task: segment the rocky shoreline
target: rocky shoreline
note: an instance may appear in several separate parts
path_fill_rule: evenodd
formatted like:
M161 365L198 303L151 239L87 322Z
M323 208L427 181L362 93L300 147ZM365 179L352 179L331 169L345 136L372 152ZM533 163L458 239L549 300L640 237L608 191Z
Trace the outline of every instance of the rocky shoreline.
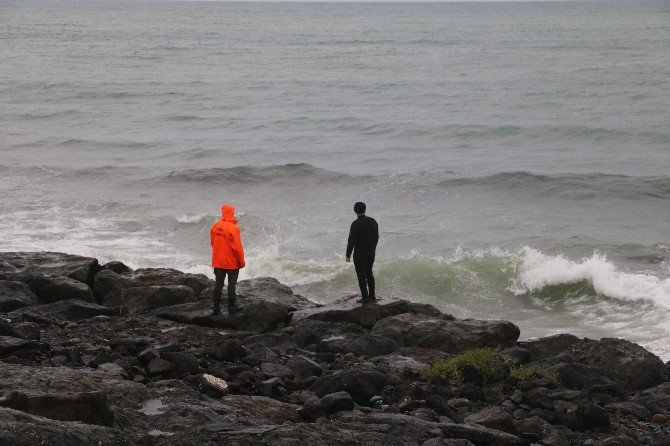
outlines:
M388 298L362 308L351 295L324 307L308 300L271 278L260 278L239 282L238 292L243 310L239 315L210 317L212 281L206 277L167 269L131 269L119 262L100 265L96 259L57 253L0 253L0 445L420 445L424 446L589 445L599 446L670 445L670 365L636 344L619 339L590 340L564 334L519 343L519 328L508 321L459 320L428 305ZM488 352L486 370L457 359L478 351ZM455 376L434 373L438 362L457 365Z

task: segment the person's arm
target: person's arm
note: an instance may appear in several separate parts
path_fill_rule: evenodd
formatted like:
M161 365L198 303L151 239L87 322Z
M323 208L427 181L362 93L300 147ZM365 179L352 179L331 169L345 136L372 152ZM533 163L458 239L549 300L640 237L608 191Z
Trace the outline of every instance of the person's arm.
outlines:
M378 224L375 219L374 224L374 241L375 251L379 240L379 233Z
M355 241L354 224L352 223L349 234L347 246L346 251L346 261L349 262L354 246Z
M233 239L231 243L233 252L237 260L239 268L245 268L244 250L241 241L241 234L239 228L236 227L236 231L232 237Z

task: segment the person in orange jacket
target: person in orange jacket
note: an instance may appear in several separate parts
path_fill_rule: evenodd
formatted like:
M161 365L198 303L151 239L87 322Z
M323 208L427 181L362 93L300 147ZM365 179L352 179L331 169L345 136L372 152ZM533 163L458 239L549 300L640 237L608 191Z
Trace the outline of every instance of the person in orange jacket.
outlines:
M227 293L229 314L240 312L240 307L236 305L236 285L240 269L245 267L244 251L241 241L240 230L234 217L235 208L231 205L226 204L221 207L222 218L211 227L210 236L212 251L212 264L216 279L213 295L213 301L214 305L212 315L219 315L222 291L226 274L228 277L228 286Z

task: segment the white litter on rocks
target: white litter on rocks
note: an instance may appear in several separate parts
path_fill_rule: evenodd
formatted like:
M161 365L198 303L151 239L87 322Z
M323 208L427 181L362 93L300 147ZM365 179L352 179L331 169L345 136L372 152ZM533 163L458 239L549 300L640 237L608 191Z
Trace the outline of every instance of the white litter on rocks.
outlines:
M167 432L156 429L155 429L148 432L148 435L157 437L158 436L171 436L176 434L173 432Z
M163 413L168 406L164 405L161 399L154 399L147 401L144 405L139 411L145 414L150 416L159 415Z
M341 340L345 339L345 336L341 336L342 335L338 336L333 336L323 339L323 342L327 342L332 341Z

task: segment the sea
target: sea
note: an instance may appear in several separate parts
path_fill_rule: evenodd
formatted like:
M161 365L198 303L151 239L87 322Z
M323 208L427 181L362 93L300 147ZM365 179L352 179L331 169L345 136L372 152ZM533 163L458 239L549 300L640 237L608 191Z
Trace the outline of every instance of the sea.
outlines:
M520 325L521 340L567 332L586 338L623 337L670 361L670 1L580 1L417 3L323 3L73 0L0 0L0 251L51 250L121 261L132 267L168 267L211 276L209 232L225 202L235 206L248 261L240 279L271 276L292 287L293 291L323 304L358 291L353 266L343 261L355 201L364 201L381 228L375 270L379 295L429 303L459 318L506 319Z

